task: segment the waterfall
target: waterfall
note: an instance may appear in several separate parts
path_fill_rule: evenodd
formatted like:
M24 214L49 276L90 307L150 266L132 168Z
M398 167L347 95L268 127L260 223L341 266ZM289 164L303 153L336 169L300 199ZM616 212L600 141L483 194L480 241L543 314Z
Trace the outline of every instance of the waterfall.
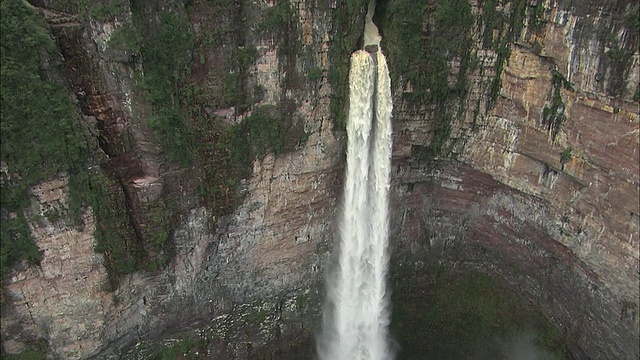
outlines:
M386 277L388 261L388 196L390 184L391 132L391 111L392 107L390 81L385 56L378 50L380 39L377 29L372 21L373 1L367 15L365 29L365 48L369 51L359 50L352 54L349 78L349 112L347 126L347 162L342 215L339 227L339 245L336 263L327 279L327 295L322 334L319 340L318 355L321 360L386 360L392 357L389 349L388 330L389 316Z

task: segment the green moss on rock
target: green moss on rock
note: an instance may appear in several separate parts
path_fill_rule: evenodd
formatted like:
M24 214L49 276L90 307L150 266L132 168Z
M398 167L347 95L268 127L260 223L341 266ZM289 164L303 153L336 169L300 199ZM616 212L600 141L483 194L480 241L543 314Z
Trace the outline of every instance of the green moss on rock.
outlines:
M555 140L566 120L564 99L562 97L562 91L565 90L573 91L573 86L561 73L554 69L552 72L552 87L550 96L551 100L550 99L551 105L543 107L542 120L542 124L546 127L552 138L552 140Z
M172 161L184 165L189 165L193 159L194 153L193 134L188 122L184 117L185 109L180 101L184 90L188 66L192 59L193 43L193 38L188 18L183 12L163 10L157 14L157 21L149 20L145 9L138 7L132 8L137 29L142 39L140 51L144 70L142 85L152 106L152 114L149 120L149 124L162 147Z
M429 143L414 148L414 155L420 158L431 160L447 152L452 120L465 112L468 89L467 73L475 64L471 50L472 43L471 32L474 22L470 4L467 0L445 1L433 3L418 3L406 0L387 1L380 8L381 27L384 33L382 47L387 49L392 79L392 83L404 85L403 99L410 107L426 106L432 122L432 138Z
M2 179L0 187L2 231L0 240L2 251L2 279L6 276L10 267L24 259L33 264L38 262L41 256L31 237L23 211L30 203L28 189L40 182L48 180L65 171L83 171L87 147L79 127L77 113L62 82L56 81L49 69L51 59L57 55L57 48L48 31L43 17L19 0L2 0L0 4L1 64L0 90L2 95L0 106Z

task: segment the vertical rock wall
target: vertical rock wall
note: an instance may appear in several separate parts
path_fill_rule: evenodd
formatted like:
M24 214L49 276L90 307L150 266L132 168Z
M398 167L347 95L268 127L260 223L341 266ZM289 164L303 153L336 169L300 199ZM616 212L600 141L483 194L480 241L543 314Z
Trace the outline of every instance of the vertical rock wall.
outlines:
M634 358L638 356L638 252L639 112L637 99L632 100L638 84L638 35L615 20L638 13L637 5L621 2L608 8L604 4L570 5L552 2L538 2L544 9L536 29L531 13L519 38L510 45L510 52L500 76L501 87L495 105L485 103L488 86L495 73L484 66L495 66L496 54L477 43L472 50L480 64L468 77L469 90L465 115L453 119L448 144L455 160L445 156L433 167L414 158L415 150L435 140L433 126L429 122L429 109L422 109L399 93L400 110L395 117L395 153L398 175L396 179L396 260L402 264L413 264L417 269L426 262L448 262L457 267L479 268L502 279L541 307L546 316L564 331L572 353L579 358ZM475 28L482 29L484 24L477 22L483 9L481 3L474 6ZM611 60L615 50L626 54L624 65ZM478 42L480 32L472 32L471 36ZM607 28L611 39L601 35Z
M10 301L10 309L3 309L2 325L4 350L9 353L20 352L25 349L25 344L36 343L42 339L47 339L47 345L56 357L71 359L85 358L101 346L101 335L105 325L105 314L111 305L111 297L107 290L109 286L102 255L94 252L96 242L93 236L95 225L90 208L81 215L82 227L77 226L63 216L67 202L67 177L62 177L41 184L31 189L32 199L27 215L31 220L30 229L36 243L44 254L39 266L20 269L13 273L6 290L6 301Z
M341 180L341 145L334 135L330 107L332 90L329 80L329 44L332 37L331 12L336 5L299 1L282 3L266 2L253 3L231 2L225 6L194 1L190 10L196 38L206 41L207 32L221 22L234 30L235 36L202 46L192 66L192 85L208 83L214 107L225 92L219 78L202 79L202 71L215 75L230 61L237 61L236 46L257 49L258 56L245 67L241 85L251 93L260 86L264 96L247 109L218 107L205 110L210 121L222 118L230 124L239 124L261 106L270 105L288 109L286 121L300 127L306 135L299 144L286 144L295 150L254 160L250 175L237 186L240 202L230 215L195 205L197 169L178 169L173 163L160 161L162 154L148 124L152 112L140 88L136 88L136 74L142 70L139 55L117 47L111 40L117 30L131 25L129 5L113 20L81 22L80 15L67 22L66 10L54 4L36 4L48 18L62 51L73 94L78 101L85 125L108 160L103 165L118 187L115 192L136 237L144 244L154 241L148 237L149 215L160 201L180 196L171 235L174 248L170 262L154 271L146 270L120 276L114 290L106 274L104 257L94 251L96 224L90 207L83 214L84 228L79 232L69 219L66 205L62 204L57 227L42 219L32 223L32 234L45 255L39 267L15 269L7 287L7 307L3 307L3 350L12 355L43 340L52 355L63 358L120 358L140 340L152 340L174 329L198 325L215 327L216 345L211 351L248 358L257 355L240 344L249 343L256 348L273 348L276 341L289 345L309 341L318 315L322 262L331 239ZM267 10L292 10L285 35L277 28L264 33L250 28L248 24L259 22ZM55 180L59 196L69 196L64 180ZM152 255L154 247L144 245L145 253ZM277 315L262 317L263 308ZM44 207L50 200L41 199Z

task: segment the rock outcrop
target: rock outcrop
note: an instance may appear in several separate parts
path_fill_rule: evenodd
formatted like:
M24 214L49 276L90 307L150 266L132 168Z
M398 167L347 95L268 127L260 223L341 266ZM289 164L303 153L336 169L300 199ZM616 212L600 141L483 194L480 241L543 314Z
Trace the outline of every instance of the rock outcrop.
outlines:
M93 234L95 224L91 211L82 214L83 227L79 229L72 224L66 223L64 217L50 215L56 213L62 214L67 202L66 178L62 177L39 185L31 191L34 197L29 212L31 231L36 243L43 253L43 258L39 267L29 267L13 273L6 295L11 303L11 309L3 309L2 325L4 338L4 350L9 353L17 353L24 350L24 343L35 342L41 339L47 339L48 345L58 356L66 358L84 358L101 345L101 332L105 325L105 310L110 307L110 296L107 291L108 281L101 254L97 254L93 251L96 244Z

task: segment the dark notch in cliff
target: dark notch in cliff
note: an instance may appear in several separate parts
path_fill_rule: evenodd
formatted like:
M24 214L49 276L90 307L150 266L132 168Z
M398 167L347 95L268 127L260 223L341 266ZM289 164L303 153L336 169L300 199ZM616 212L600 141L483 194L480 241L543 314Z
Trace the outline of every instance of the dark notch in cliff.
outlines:
M373 16L373 21L378 28L378 32L384 42L385 30L383 26L382 26L385 22L385 18L389 15L384 12L388 9L390 0L376 0L376 4Z
M104 253L112 287L117 287L119 276L140 270L156 269L167 261L172 252L172 244L169 240L170 226L178 212L170 210L165 196L150 202L139 197L136 180L146 177L143 161L145 157L132 132L132 122L122 110L114 107L98 64L97 53L82 22L96 14L83 12L82 16L51 9L38 8L46 17L64 59L65 73L69 89L74 95L83 120L82 127L86 133L95 137L95 141L89 138L90 150L85 154L85 168L75 169L70 172L71 207L75 214L81 206L91 206L96 220L96 251ZM138 36L136 27L126 26ZM89 10L104 9L92 5ZM158 75L153 66L149 73ZM125 36L121 41L129 41L131 37ZM118 44L127 48L132 44ZM127 61L138 61L130 56ZM123 29L119 26L113 34ZM124 10L119 7L114 12ZM102 170L96 167L97 162ZM97 151L98 145L102 152Z
M573 86L557 69L552 69L552 86L549 97L550 97L550 105L543 108L541 121L551 136L552 141L554 141L561 130L566 120L565 109L566 107L562 95L562 90L574 91Z
M150 255L145 249L145 238L142 232L142 223L139 218L141 211L137 209L131 193L131 180L142 176L143 172L139 154L135 151L127 126L128 121L122 111L113 109L100 89L100 84L96 82L98 73L89 54L91 50L86 48L85 29L80 26L66 26L52 26L52 32L62 53L69 81L69 85L77 100L87 128L96 136L98 144L107 157L101 167L107 176L97 173L86 179L86 183L80 186L88 188L89 193L88 200L94 211L97 227L98 250L104 252L113 289L117 286L117 279L122 275L139 269L147 263ZM80 175L72 174L75 178ZM60 24L54 21L54 25Z

